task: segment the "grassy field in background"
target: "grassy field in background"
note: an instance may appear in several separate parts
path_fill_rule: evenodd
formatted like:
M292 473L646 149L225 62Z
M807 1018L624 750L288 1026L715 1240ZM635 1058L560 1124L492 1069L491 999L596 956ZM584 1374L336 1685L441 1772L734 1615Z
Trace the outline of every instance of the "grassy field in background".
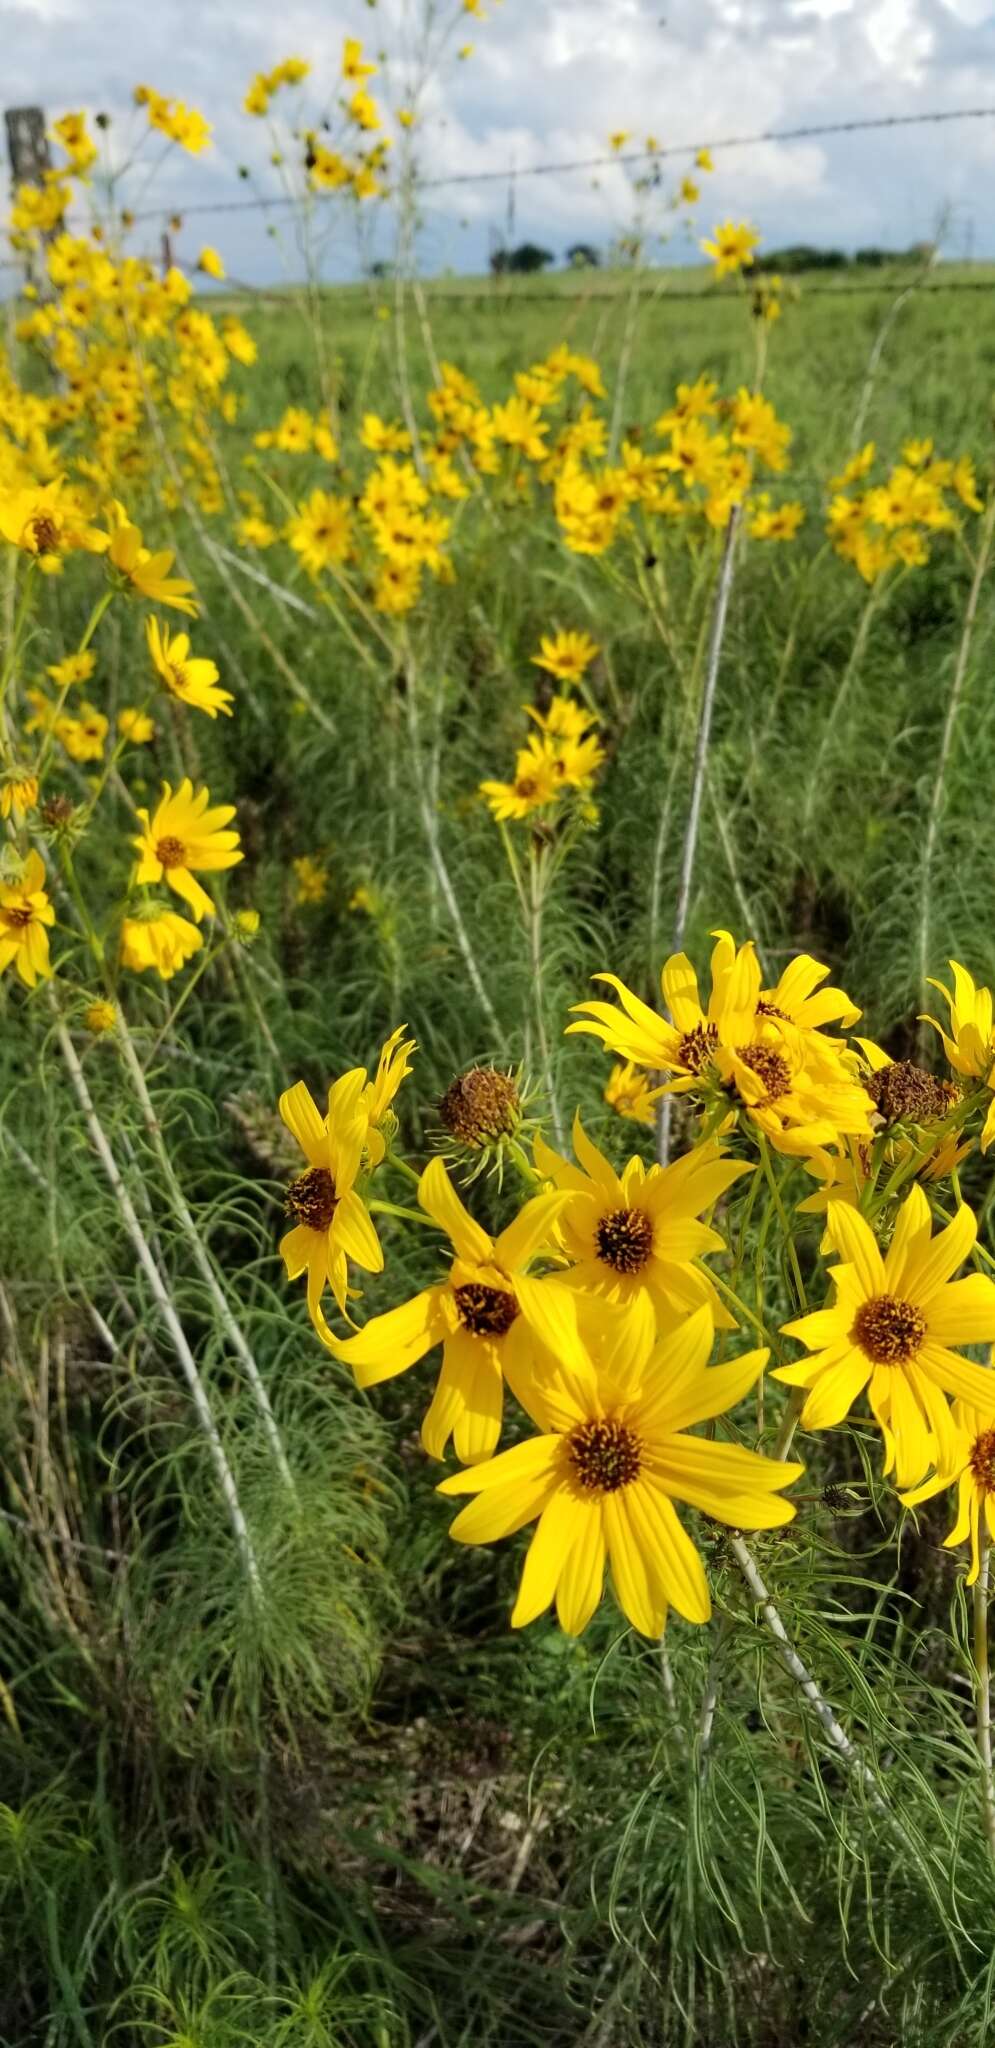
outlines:
M419 1043L417 1074L399 1105L406 1148L425 1157L446 1085L474 1060L535 1061L532 970L497 832L475 790L508 771L537 681L529 656L553 627L586 627L604 650L591 676L609 758L596 790L601 821L571 856L547 913L544 996L559 1094L616 1153L653 1142L606 1110L602 1054L561 1029L606 965L651 1000L670 939L690 774L689 714L674 665L632 596L512 501L496 526L458 512L459 581L431 590L418 620L422 728L412 736L404 676L365 662L284 549L225 563L181 510L160 521L204 600L196 637L239 700L235 720L164 728L132 790L140 803L185 771L237 806L246 857L227 896L263 914L257 951L212 969L149 1071L180 1179L271 1385L299 1484L302 1518L289 1517L202 1287L158 1201L157 1164L99 1043L86 1054L90 1088L147 1193L162 1252L215 1386L268 1579L267 1625L247 1624L208 1466L146 1312L118 1217L56 1076L48 1012L36 1003L15 1035L0 1007L3 1182L7 1434L25 1448L11 1503L68 1534L65 1553L0 1521L0 1858L8 1963L0 1968L3 2048L243 2048L685 2048L853 2048L957 2048L986 2039L991 1880L969 1844L955 1904L968 1930L961 1953L894 1839L839 1818L840 1789L751 1629L716 1544L713 1573L731 1617L712 1770L688 1767L713 1648L705 1630L674 1628L670 1667L606 1605L577 1642L544 1621L516 1638L506 1627L519 1547L457 1551L415 1435L427 1380L411 1373L364 1399L319 1347L276 1256L288 1162L276 1098L302 1076L317 1095L404 1020ZM774 972L800 947L826 960L896 1056L912 1048L921 1001L922 839L970 581L970 566L946 536L885 603L811 781L868 593L822 542L828 479L869 438L890 466L912 434L992 470L995 293L938 289L985 273L945 265L883 325L909 271L877 272L867 293L804 277L772 331L765 389L793 431L790 471L773 488L807 508L801 540L784 549L745 548L733 591L686 944L702 963L716 926L755 936ZM955 1741L963 1644L940 1635L955 1587L942 1514L883 1560L899 1511L876 1490L862 1517L820 1518L818 1557L786 1531L768 1539L770 1566L839 1713L865 1731L871 1702L903 1671L902 1733L924 1729L917 1767L887 1766L927 1834ZM488 404L507 395L516 373L563 341L599 360L612 401L629 318L629 280L591 272L467 290L443 279L405 306L407 369L420 420L434 355L470 373ZM932 974L953 954L993 980L991 783L995 762L991 588L985 587L928 886ZM753 337L741 297L707 290L699 272L650 274L636 311L622 420L645 436L681 381L709 372L727 392L752 379ZM292 405L320 407L312 327L297 301L225 291L202 302L238 308L261 352L222 458L232 492L253 487L250 438ZM362 412L398 416L397 320L387 287L323 292L319 311L350 474ZM476 1000L426 854L422 777L500 1033ZM121 607L103 647L107 712L137 700L142 615ZM431 1277L433 1257L387 1217L388 1274L365 1287L371 1313ZM80 629L73 591L51 590L37 654L51 662ZM291 863L308 855L328 870L324 901L298 902ZM125 807L116 848L81 848L81 872L128 861ZM325 714L314 722L288 692L274 646ZM504 1215L495 1184L481 1181L474 1205L489 1227ZM160 996L139 1017L150 1049L167 1013ZM906 1617L914 1610L930 1655L910 1660ZM799 1768L763 1742L773 1716ZM767 1284L788 1315L788 1278L777 1269ZM109 1353L90 1309L120 1332ZM858 1447L846 1477L870 1484Z

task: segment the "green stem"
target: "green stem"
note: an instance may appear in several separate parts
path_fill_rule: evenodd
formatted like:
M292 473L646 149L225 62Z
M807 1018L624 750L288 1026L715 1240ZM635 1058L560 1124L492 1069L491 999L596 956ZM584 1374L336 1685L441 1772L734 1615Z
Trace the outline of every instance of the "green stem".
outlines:
M976 1742L981 1765L985 1831L990 1852L995 1857L995 1779L993 1775L990 1674L988 1630L988 1602L991 1548L986 1519L982 1508L979 1530L979 1560L978 1575L973 1588L973 1647L976 1678Z

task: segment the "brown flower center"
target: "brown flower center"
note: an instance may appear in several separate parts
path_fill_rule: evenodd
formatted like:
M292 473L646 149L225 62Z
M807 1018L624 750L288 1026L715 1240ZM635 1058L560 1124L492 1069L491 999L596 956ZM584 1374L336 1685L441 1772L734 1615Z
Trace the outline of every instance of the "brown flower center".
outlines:
M926 1320L918 1307L911 1302L887 1294L864 1301L858 1310L849 1336L875 1364L901 1365L915 1358L926 1335Z
M768 999L760 998L757 1003L755 1015L763 1017L775 1017L784 1021L790 1022L791 1020L787 1012Z
M764 1086L765 1095L757 1107L765 1106L788 1093L791 1086L791 1072L787 1059L773 1048L761 1044L737 1048L737 1058L754 1073Z
M178 695L183 696L188 687L188 677L185 665L175 661L171 661L166 664L166 676L167 686Z
M169 870L185 865L186 861L186 849L182 841L173 835L168 835L157 842L155 850L157 858L164 869Z
M330 1227L338 1203L332 1174L325 1168L313 1167L297 1178L286 1191L285 1207L298 1223L321 1233Z
M29 521L27 530L37 553L41 555L56 552L58 544L58 529L54 520L45 513L37 515Z
M599 1219L595 1233L599 1259L619 1273L631 1274L640 1270L651 1256L653 1241L653 1224L649 1214L639 1209L619 1208L604 1215Z
M15 905L4 909L2 913L3 922L12 930L24 930L32 923L34 914L30 906L23 905L19 906Z
M678 1062L684 1069L697 1074L710 1062L718 1044L718 1027L711 1023L696 1026L682 1036L678 1049Z
M995 1493L995 1428L983 1432L975 1439L970 1456L970 1468L977 1482L990 1494Z
M462 1325L470 1334L483 1337L502 1337L508 1332L519 1313L517 1299L512 1293L480 1283L467 1283L454 1288L455 1300Z
M577 1426L566 1439L567 1451L577 1482L587 1490L610 1494L633 1482L641 1469L641 1444L635 1433L625 1425L612 1419L592 1419Z

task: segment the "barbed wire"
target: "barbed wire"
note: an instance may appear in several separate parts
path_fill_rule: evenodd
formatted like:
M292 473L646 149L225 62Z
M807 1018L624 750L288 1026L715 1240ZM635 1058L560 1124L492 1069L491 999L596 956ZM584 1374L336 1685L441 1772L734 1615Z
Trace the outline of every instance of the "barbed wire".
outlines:
M665 145L652 150L614 152L593 157L510 165L497 169L457 171L412 179L415 189L421 191L531 177L564 175L616 166L624 167L695 155L705 150L712 154L771 143L788 142L875 131L890 131L925 125L941 125L956 121L995 120L995 106L924 110L913 114L870 117L830 123L812 123L785 129L770 129L750 135L729 136ZM199 214L222 213L294 206L296 201L290 194L267 194L188 203L164 201L135 213L135 221L158 220L164 215L178 214L186 218ZM337 199L338 193L312 195L318 201Z

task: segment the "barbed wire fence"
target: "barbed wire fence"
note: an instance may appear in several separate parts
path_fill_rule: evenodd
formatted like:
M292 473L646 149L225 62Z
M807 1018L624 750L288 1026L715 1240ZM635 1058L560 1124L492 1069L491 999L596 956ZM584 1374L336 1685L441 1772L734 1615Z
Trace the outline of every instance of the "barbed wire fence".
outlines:
M704 137L637 150L618 150L592 156L523 163L517 160L506 166L413 175L412 184L415 193L593 172L693 158L706 151L710 156L769 145L979 121L995 122L995 105L920 110L907 114L877 116L766 129L747 134ZM164 199L128 214L133 224L158 223L166 239L173 223L202 217L290 210L298 203L291 194L276 192L190 200ZM8 109L5 115L13 185L42 182L48 164L47 147L38 140L47 133L42 110L33 107ZM806 295L857 296L894 289L888 282L867 280L806 286ZM923 289L922 296L949 291L986 291L995 288L993 279L939 279ZM493 292L435 287L435 297L455 302L493 302ZM521 292L530 302L563 301L564 291L542 293L530 288ZM667 289L668 300L693 300L703 296L699 290ZM315 205L336 203L338 193L312 193ZM0 270L21 269L19 259L0 257ZM247 293L265 289L241 282L234 288ZM658 294L660 286L635 288L649 296ZM615 294L604 289L589 296L608 298ZM512 296L505 277L501 279L504 297ZM714 294L714 303L727 303L722 294Z

